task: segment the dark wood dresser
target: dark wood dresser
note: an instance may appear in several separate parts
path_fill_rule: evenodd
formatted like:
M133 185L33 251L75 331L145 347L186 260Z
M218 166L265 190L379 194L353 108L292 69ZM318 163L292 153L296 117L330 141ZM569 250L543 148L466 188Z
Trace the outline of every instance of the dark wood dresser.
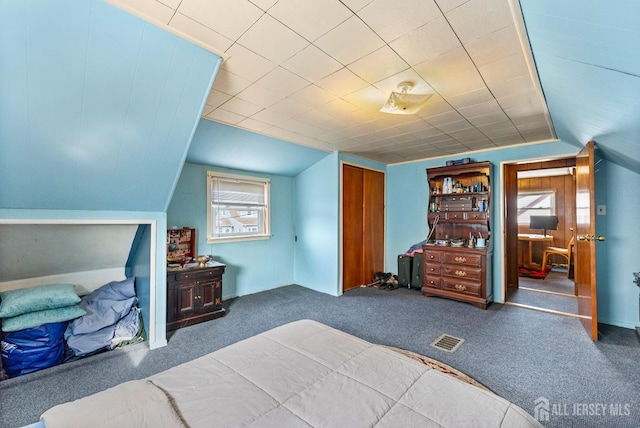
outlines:
M491 270L486 267L491 265L491 253L489 249L469 248L461 248L427 245L423 247L423 286L422 291L423 295L444 297L470 303L482 309L486 309L488 304L492 300L491 285Z
M186 326L210 320L224 316L226 312L222 305L222 278L226 265L216 262L209 262L206 267L196 267L167 272L167 332Z

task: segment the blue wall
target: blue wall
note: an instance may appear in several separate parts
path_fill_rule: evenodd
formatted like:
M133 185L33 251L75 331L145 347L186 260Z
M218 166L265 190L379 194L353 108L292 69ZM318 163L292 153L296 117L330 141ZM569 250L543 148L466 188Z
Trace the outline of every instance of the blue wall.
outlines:
M598 316L600 322L630 328L640 325L638 318L639 309L638 295L639 289L633 282L633 272L640 272L640 245L638 221L638 213L640 206L640 175L611 162L603 161L596 166L596 204L606 204L606 216L596 216L596 234L606 236L606 242L596 242L597 265L596 269L598 292Z
M220 61L219 57L137 18L100 0L58 0L38 1L17 0L0 2L0 77L0 208L39 209L165 211Z
M150 275L151 271L151 267L150 263L152 251L151 244L151 226L148 224L143 224L138 226L125 267L125 274L127 278L135 277L135 284L136 294L138 298L138 305L141 311L145 328L150 324L151 290L151 280Z
M197 254L213 254L214 259L227 265L223 279L223 299L249 294L294 283L293 265L294 253L294 178L228 169L196 164L186 163L167 212L167 220L169 227L195 227L197 231ZM214 171L267 178L270 178L271 222L271 239L259 240L208 244L206 239L207 221L207 171Z
M295 273L294 278L296 283L315 290L333 295L340 294L339 261L339 164L337 152L332 154L308 168L296 177L295 186L295 231L298 238L295 248Z

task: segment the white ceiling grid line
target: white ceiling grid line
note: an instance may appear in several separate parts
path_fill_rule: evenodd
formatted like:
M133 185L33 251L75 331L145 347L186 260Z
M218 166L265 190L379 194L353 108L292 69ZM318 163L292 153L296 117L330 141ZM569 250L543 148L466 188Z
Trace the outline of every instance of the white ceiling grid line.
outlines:
M518 32L523 26L520 15L511 11L510 1L502 0L169 0L159 1L112 0L154 23L160 22L224 53L226 59L219 71L203 112L205 118L321 150L340 150L384 163L401 162L500 146L545 141L555 138L535 73L529 65L531 55ZM399 82L413 81L415 93L433 93L432 97L416 115L389 115L378 111Z

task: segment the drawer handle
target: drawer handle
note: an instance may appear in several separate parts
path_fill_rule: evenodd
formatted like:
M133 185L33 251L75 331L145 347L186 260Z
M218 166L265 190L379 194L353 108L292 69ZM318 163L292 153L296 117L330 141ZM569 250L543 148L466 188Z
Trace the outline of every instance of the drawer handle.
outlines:
M434 255L430 255L430 259L435 259L435 256Z
M455 274L458 276L464 277L466 276L466 272L461 270L457 270L456 272L455 270Z
M460 291L464 291L466 290L466 286L459 284L457 284L456 283L455 288Z
M455 257L455 261L459 263L465 263L466 261L466 257L462 257L458 256L459 257Z

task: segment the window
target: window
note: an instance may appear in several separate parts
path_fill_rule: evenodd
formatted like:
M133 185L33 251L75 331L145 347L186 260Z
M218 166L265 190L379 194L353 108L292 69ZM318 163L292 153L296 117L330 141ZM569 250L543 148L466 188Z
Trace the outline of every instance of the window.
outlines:
M522 192L518 192L518 225L529 225L530 220L530 216L535 215L542 216L555 215L555 191L551 190L546 191Z
M269 179L220 173L211 171L207 174L208 204L208 226L207 235L208 243L254 239L266 239L270 237L269 216Z

